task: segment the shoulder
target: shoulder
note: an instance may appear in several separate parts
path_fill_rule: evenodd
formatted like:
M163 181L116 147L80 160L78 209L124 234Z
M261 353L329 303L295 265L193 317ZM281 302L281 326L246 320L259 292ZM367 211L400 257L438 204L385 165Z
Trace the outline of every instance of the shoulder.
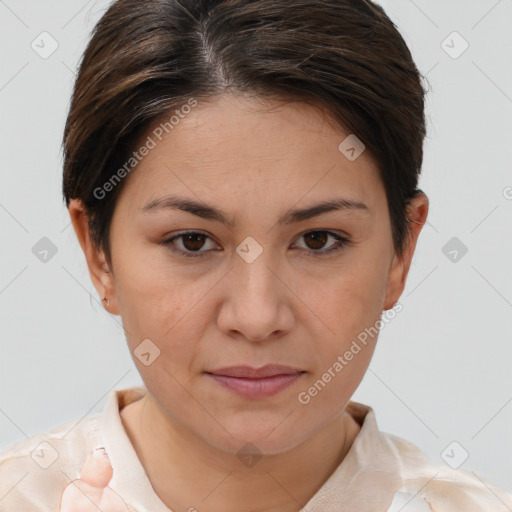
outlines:
M452 512L456 510L467 510L473 512L512 512L512 494L496 486L475 473L461 469L453 469L443 462L436 463L429 459L416 445L411 442L388 433L382 434L393 448L400 463L403 486L400 491L401 499L407 501L407 495L412 504L418 502L417 509L404 507L402 512L428 510L421 508L420 502L430 505L430 509L439 512Z
M70 421L17 442L0 451L0 511L19 512L29 510L35 512L57 511L59 507L61 495L65 487L73 480L78 478L82 463L89 452L100 443L100 413L78 420Z

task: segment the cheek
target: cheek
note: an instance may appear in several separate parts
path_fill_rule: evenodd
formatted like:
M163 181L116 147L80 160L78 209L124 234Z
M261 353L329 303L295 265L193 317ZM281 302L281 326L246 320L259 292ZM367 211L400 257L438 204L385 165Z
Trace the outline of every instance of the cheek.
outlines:
M377 325L382 313L382 298L387 280L386 268L387 262L383 259L359 257L352 265L337 273L333 271L333 276L321 289L315 288L312 301L316 305L312 308L322 321L314 322L315 330L311 335L314 340L324 340L316 344L321 362L320 372L324 371L337 361L338 356L342 356L348 351L347 357L351 359L341 372L351 381L364 374L369 363L376 344L378 333Z
M382 312L382 295L386 287L387 279L385 264L378 261L359 258L356 262L338 272L334 271L328 281L324 281L321 287L311 288L308 294L311 299L311 303L315 305L314 309L330 328L334 332L354 335L361 329L367 326L368 322L376 321Z
M314 372L301 390L306 398L311 401L312 407L325 412L341 409L346 405L359 385L367 370L374 352L378 335L377 325L381 315L381 289L385 281L380 267L376 264L371 268L361 260L351 271L341 274L335 279L330 280L328 286L323 289L322 293L318 290L313 298L317 305L314 310L322 320L310 335L315 342L315 350L318 356L318 362Z
M129 347L139 371L144 379L151 379L157 370L160 374L166 370L181 377L180 382L188 377L189 362L193 361L198 347L197 340L201 339L207 313L204 306L208 304L205 296L215 283L207 279L192 281L169 268L168 274L147 265L142 268L128 271L128 264L117 273L119 282L116 286L116 293ZM150 366L145 366L136 358L142 342L148 338L152 343L145 342L150 351L159 352L158 357ZM162 379L167 380L170 375L163 375ZM152 348L151 343L158 348Z
M158 261L160 249L152 247L147 243L131 244L130 250L124 251L122 243L120 247L119 256L114 263L116 270L116 294L124 324L139 334L147 337L160 335L160 329L165 325L169 328L181 318L191 308L186 305L193 300L194 287L190 283L185 281L181 273L169 265L164 265ZM128 234L125 238L130 239Z

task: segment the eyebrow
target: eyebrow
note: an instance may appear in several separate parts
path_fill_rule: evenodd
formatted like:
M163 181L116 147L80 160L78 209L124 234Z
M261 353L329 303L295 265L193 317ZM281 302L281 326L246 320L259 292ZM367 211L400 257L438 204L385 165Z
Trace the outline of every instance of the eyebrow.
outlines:
M233 229L234 225L234 221L228 218L228 215L220 209L206 204L182 197L172 195L149 200L141 210L144 213L154 212L166 209L176 209L190 213L204 219L220 222ZM304 208L291 209L280 216L277 223L280 225L285 225L300 222L333 211L359 211L370 215L371 211L367 205L359 201L346 198L335 198Z

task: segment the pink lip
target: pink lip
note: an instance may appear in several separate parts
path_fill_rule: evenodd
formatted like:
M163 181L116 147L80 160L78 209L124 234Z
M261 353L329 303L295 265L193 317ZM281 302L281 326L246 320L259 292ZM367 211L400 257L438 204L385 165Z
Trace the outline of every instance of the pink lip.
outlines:
M211 374L233 377L239 377L256 379L257 378L271 377L277 375L283 375L296 374L303 371L299 369L277 364L268 364L259 368L255 368L248 366L241 366L227 367L205 372Z
M301 376L303 372L299 372L275 375L268 377L253 378L237 377L207 373L207 374L220 384L232 390L245 398L252 399L259 399L269 397L275 395L289 386Z

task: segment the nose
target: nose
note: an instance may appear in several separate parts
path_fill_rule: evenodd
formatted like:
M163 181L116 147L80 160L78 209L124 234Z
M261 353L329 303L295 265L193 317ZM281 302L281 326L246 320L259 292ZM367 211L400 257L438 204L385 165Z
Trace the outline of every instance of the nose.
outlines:
M293 305L293 293L282 272L271 268L267 259L261 254L258 259L249 263L240 258L235 262L233 268L225 278L227 280L224 284L226 290L217 320L219 328L228 336L232 337L237 334L251 341L260 341L281 336L292 330L294 324Z

